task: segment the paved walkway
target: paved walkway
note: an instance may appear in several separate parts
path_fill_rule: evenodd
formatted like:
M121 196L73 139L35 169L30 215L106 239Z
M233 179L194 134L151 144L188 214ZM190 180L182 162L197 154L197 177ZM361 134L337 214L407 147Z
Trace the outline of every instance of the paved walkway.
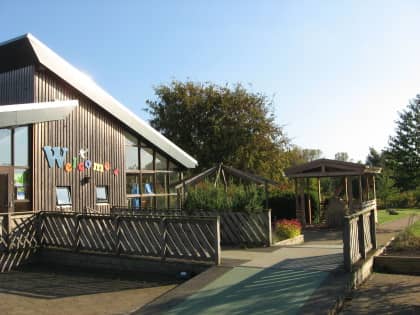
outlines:
M411 314L415 315L420 314L420 276L415 276L388 274L374 273L358 290L354 292L353 298L345 304L342 315L364 314Z
M134 314L215 314L219 315L228 314L318 314L325 313L334 305L335 299L339 294L344 294L349 275L343 271L342 234L341 230L305 230L305 243L301 245L282 247L273 247L260 249L230 250L222 250L222 266L212 268L182 285L138 311ZM407 225L408 217L394 222L379 226L377 239L379 245L384 245L393 236Z
M311 298L322 283L333 278L339 273L345 274L341 267L343 260L341 238L341 234L333 231L330 236L325 231L312 233L309 241L301 245L239 250L241 249L222 250L222 266L212 268L204 273L204 277L209 280L214 276L213 281L194 283L194 279L172 291L164 299L159 299L147 307L140 310L137 314L219 314L297 314L307 303L311 304ZM188 294L182 291L192 291ZM193 287L197 287L195 293ZM338 234L340 239L335 238Z

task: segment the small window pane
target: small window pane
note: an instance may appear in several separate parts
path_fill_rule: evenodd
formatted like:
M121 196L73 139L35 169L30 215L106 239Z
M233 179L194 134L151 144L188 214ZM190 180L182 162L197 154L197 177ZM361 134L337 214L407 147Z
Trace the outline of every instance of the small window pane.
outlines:
M172 193L176 193L176 188L174 187L178 184L180 184L180 173L176 172L172 172L170 173L169 174L169 192Z
M125 145L131 145L136 146L138 145L138 141L137 139L134 135L127 133L125 135Z
M106 186L97 186L96 189L96 197L97 203L108 203L108 190Z
M19 127L14 129L14 165L17 166L29 166L28 155L28 127L24 126L26 127Z
M126 193L129 194L140 194L140 184L139 175L137 175L127 174L126 179Z
M179 207L178 196L170 196L169 199L169 208L172 209L179 209Z
M141 208L144 209L152 209L154 208L153 204L154 200L154 197L142 197L141 200Z
M56 189L57 205L70 205L72 204L71 200L70 187L57 187Z
M29 196L31 186L30 185L30 171L28 170L16 169L14 171L14 196L15 200L30 200Z
M11 165L11 130L9 129L0 129L0 165L6 166Z
M155 169L158 170L167 170L167 159L161 155L157 153L156 152Z
M156 174L155 193L160 194L168 193L167 192L167 174L165 173L156 173Z
M167 209L168 208L167 203L167 196L160 196L156 197L156 209L161 210Z
M141 198L129 198L128 201L128 208L133 209L133 208L136 209L140 208Z
M145 194L151 194L155 193L154 189L153 178L153 174L142 174L142 193Z
M153 150L149 148L141 148L141 157L140 155L141 163L141 169L144 170L153 170Z
M126 146L125 149L125 161L126 169L129 170L138 169L139 165L138 156L138 148L136 147Z

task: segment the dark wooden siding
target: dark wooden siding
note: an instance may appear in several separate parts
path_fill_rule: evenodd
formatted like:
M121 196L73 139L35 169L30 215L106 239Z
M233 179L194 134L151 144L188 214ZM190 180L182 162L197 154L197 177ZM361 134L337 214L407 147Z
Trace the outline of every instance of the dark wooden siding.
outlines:
M87 206L98 211L106 210L106 206L96 206L95 185L108 185L109 191L110 205L125 205L124 142L124 126L110 115L56 76L45 70L35 71L34 80L35 102L78 99L79 105L65 120L40 123L33 125L33 137L34 210L56 210L56 203L55 186L71 186L73 211L83 212ZM111 166L111 171L97 172L92 168L81 172L74 170L68 173L58 168L49 168L42 149L43 146L59 146L69 148L66 161L71 163L72 157L78 157L79 150L83 148L89 150L87 156L91 161L100 163L109 162ZM84 185L80 182L85 176L90 176L90 182ZM112 171L115 167L119 169L119 175L115 176Z
M34 72L34 66L29 66L19 69L14 70L8 72L0 73L0 105L7 105L16 104L29 103L33 102L34 96L34 91L33 86L34 82L33 78Z

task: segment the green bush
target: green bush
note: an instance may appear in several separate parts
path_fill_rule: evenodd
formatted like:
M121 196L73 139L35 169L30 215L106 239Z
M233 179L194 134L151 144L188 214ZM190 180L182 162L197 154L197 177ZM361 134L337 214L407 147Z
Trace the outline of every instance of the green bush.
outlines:
M275 233L278 239L278 240L282 240L292 238L300 235L302 227L300 222L296 219L292 220L282 219L284 220L278 220L275 224Z
M220 185L216 187L211 182L204 182L188 190L187 196L184 204L184 208L187 212L191 212L199 210L212 211L233 211L258 212L263 210L264 198L264 190L254 185L229 184L226 193L224 186Z

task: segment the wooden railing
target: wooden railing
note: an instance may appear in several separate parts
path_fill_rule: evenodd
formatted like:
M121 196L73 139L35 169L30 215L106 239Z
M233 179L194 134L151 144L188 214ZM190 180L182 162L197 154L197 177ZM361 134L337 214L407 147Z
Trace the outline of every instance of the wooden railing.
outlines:
M371 203L365 205L366 208L351 215L345 216L344 221L343 241L344 245L343 251L344 257L344 263L346 271L352 271L354 265L362 259L366 258L369 252L375 250L377 246L376 241L376 231L375 218L376 204Z
M116 215L136 215L156 217L163 217L167 216L174 217L185 215L197 217L205 217L220 216L221 245L230 245L235 246L239 245L256 246L270 246L272 242L271 223L271 212L270 210L257 213L253 213L226 211L222 212L208 211L195 211L187 213L187 212L177 209L171 210L136 210L124 208L117 208L115 207L111 209L111 214Z
M31 212L29 213L22 213L0 214L0 272L9 271L29 259L32 253L35 252L38 246L38 238L36 226L37 226L37 216Z
M83 252L98 252L116 255L131 255L145 257L158 257L162 260L175 258L184 260L213 262L220 265L220 225L218 217L187 217L183 216L171 217L123 216L81 214L75 213L43 212L40 216L40 223L41 247L55 248Z

